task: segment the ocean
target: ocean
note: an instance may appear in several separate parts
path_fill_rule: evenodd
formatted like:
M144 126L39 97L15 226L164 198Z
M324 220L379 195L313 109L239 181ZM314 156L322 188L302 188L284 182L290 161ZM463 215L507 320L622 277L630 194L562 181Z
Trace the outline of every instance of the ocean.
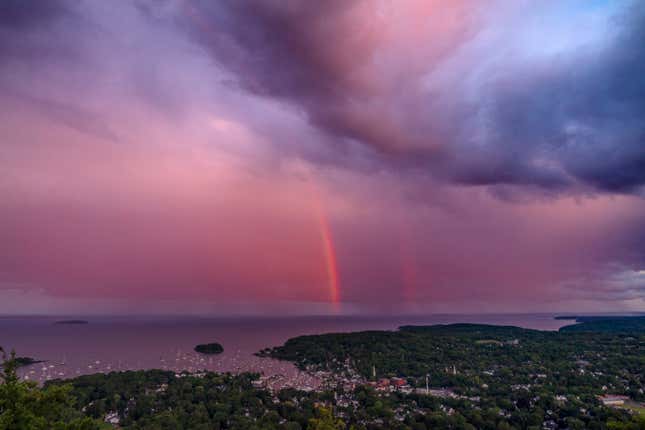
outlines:
M27 356L44 362L20 368L21 377L39 382L59 378L71 378L79 375L101 372L147 369L165 369L178 372L184 370L192 372L203 370L226 372L252 371L272 376L277 386L315 387L318 382L313 376L298 371L291 363L256 357L252 354L263 348L280 345L288 339L299 335L368 330L393 330L404 324L442 324L463 322L508 325L545 330L554 330L573 321L555 320L553 314L508 314L500 315L487 314L483 315L447 315L362 317L354 316L324 317L254 318L138 317L72 317L85 320L89 324L56 324L57 321L70 318L34 316L26 317L8 316L0 317L0 345L7 350L15 349L18 356ZM223 345L224 353L213 356L204 356L193 351L195 344L217 342Z

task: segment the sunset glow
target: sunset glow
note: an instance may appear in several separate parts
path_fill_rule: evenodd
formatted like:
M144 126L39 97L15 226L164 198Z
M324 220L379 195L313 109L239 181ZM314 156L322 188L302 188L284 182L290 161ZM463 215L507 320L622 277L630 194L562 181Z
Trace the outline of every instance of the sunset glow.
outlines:
M0 10L0 313L71 313L88 309L96 313L282 314L409 313L593 311L630 311L644 308L645 222L645 91L644 68L645 2L412 0L403 2L354 0L313 2L164 0L120 2L52 0L38 3L7 0Z

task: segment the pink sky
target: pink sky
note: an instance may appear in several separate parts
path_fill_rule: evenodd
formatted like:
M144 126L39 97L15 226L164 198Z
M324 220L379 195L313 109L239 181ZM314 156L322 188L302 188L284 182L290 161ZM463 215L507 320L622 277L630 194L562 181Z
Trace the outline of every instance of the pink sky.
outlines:
M16 2L0 27L0 313L273 313L572 312L637 311L645 308L645 212L642 138L645 111L613 78L630 66L629 46L619 43L639 28L624 11L572 2L566 7L540 2L491 2L487 9L470 2L329 2L324 5L268 1L219 3L173 1L106 6L98 2L74 3L61 0L29 11ZM584 66L590 75L579 77L578 100L568 94L568 71ZM580 46L606 59L602 65L581 54ZM581 31L571 35L562 22L573 20ZM527 19L527 8L544 19Z

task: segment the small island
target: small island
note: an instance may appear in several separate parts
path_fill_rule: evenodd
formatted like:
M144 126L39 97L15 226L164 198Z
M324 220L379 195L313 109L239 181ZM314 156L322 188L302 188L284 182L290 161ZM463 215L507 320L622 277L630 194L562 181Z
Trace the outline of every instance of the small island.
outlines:
M55 325L75 325L88 324L89 322L85 320L71 319L73 320L62 320L54 322Z
M13 361L14 364L15 362L15 368L18 368L44 362L43 360L37 360L33 358L29 357L15 357L8 361ZM0 367L3 367L2 363L1 365L0 363Z
M16 363L18 367L28 366L34 364L40 363L44 361L42 360L37 360L31 357L16 357L14 360Z
M194 350L199 353L212 355L210 354L219 354L223 352L223 348L221 344L217 343L210 343L206 344L200 344L194 347Z

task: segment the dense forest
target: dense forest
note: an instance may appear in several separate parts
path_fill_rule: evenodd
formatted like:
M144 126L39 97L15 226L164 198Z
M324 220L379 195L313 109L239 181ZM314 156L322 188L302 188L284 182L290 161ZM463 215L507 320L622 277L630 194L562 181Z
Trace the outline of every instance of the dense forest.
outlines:
M14 352L8 354L0 347L0 353L2 357L2 365L0 369L0 430L93 430L102 428L101 422L86 416L80 409L79 404L71 393L72 387L68 385L56 384L45 387L40 387L34 382L20 380L16 371L20 364Z
M255 429L308 430L351 429L355 430L494 429L541 429L547 413L555 428L584 429L644 429L645 421L622 410L603 407L590 399L572 399L564 405L547 396L536 401L527 392L509 393L499 399L492 398L476 402L471 400L455 398L445 399L421 394L381 393L368 386L360 386L350 393L343 393L333 390L321 392L306 392L286 388L276 393L254 388L252 382L257 375L249 374L236 375L207 373L199 376L181 375L160 371L141 371L84 376L67 382L57 381L47 385L72 384L71 393L89 416L99 419L109 416L118 417L120 427L127 429Z
M121 427L129 429L240 429L299 429L316 428L308 425L310 421L317 418L316 403L334 397L328 394L289 392L282 393L282 397L274 398L269 391L255 388L251 382L259 375L246 373L236 375L228 374L206 373L198 376L186 374L176 375L172 372L150 370L84 376L68 381L57 381L47 385L71 383L72 393L89 416L99 418L109 415L117 416Z
M398 376L408 378L413 386L423 386L427 374L432 385L454 388L463 394L478 395L510 392L513 386L528 385L562 395L596 395L604 391L627 395L636 400L645 400L643 389L645 381L645 333L567 332L540 331L511 327L466 324L419 327L405 326L398 331L373 331L305 336L290 339L282 346L261 351L261 355L292 361L302 369L340 370L349 359L353 368L366 378Z

